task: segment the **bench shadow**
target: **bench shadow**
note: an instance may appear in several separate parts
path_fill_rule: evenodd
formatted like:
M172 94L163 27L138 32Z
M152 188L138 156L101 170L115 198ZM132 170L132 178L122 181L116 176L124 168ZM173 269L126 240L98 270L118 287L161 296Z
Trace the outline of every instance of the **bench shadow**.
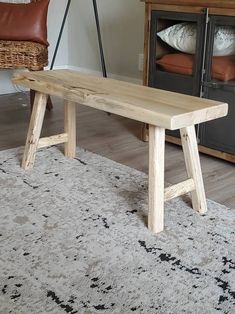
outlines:
M142 192L141 190L137 191L133 191L123 190L119 191L118 194L128 205L128 208L125 213L129 215L136 215L140 221L144 224L145 227L147 227L148 219L148 195L146 187L144 186ZM139 203L143 204L147 204L141 206Z
M23 158L24 150L24 146L20 146L22 147L18 147L16 153L16 159L18 162L19 166L21 166Z
M123 190L118 192L119 196L120 196L127 202L128 206L128 210L126 210L126 213L136 215L141 222L142 222L145 227L148 227L148 185L144 182L142 190L134 191ZM190 194L189 193L179 197L188 207L192 208L192 202ZM170 199L167 203L166 201L165 204L166 204L172 201ZM142 206L138 204L142 202ZM135 188L138 186L132 186Z
M123 128L125 129L130 133L136 138L140 140L141 136L141 133L142 123L137 121L132 120L125 118L120 118L119 121Z

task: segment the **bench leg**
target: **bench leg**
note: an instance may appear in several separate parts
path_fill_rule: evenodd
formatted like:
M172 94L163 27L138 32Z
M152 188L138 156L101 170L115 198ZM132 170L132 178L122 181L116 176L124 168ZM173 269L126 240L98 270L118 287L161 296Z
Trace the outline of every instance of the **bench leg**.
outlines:
M189 178L194 179L195 189L192 193L192 202L193 208L197 211L202 214L206 212L207 208L205 192L203 181L201 168L199 155L195 129L194 125L180 130L182 143L185 159L186 167Z
M34 104L31 116L26 142L24 152L22 163L22 168L26 170L32 168L35 160L36 151L38 146L38 143L42 127L48 96L42 93L36 92L34 102Z
M30 102L31 110L31 112L34 104L35 92L35 91L31 89L30 90ZM49 96L47 101L47 105L46 107L48 111L51 111L53 109L52 100L51 102L51 97ZM35 69L37 70L31 68L27 69L32 72L37 71L42 71L45 69L42 67L40 68Z
M142 123L141 132L141 140L145 142L148 142L149 140L149 128L148 124Z
M30 92L30 100L31 112L34 104L35 92L35 91L31 89ZM47 102L46 110L47 109L49 111L51 111L53 108L53 106L51 98L49 95Z
M164 166L165 144L165 129L157 127L150 125L149 128L149 206L148 223L148 227L152 232L157 233L163 231L164 227Z
M71 101L66 101L64 107L64 125L65 131L68 135L68 140L65 144L65 156L69 158L75 158L76 154L76 103L75 103Z

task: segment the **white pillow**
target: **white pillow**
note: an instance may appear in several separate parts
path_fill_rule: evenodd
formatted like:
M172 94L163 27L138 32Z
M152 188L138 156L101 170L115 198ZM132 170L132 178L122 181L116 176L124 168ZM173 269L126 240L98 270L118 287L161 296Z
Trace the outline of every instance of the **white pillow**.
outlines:
M172 26L157 33L160 38L169 45L177 50L187 53L191 54L195 54L196 49L197 31L197 25L194 23L189 23L186 22L178 24ZM235 27L227 26L216 26L215 33L214 47L213 56L222 56L235 55Z
M235 27L229 26L217 26L215 30L215 38L213 55L216 56L222 56L235 55Z

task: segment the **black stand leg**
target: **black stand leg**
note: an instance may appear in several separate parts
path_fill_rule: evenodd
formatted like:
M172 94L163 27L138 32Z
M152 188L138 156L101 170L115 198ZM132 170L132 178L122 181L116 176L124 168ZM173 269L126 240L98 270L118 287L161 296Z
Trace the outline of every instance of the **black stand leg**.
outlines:
M105 61L103 49L101 34L99 20L97 5L96 0L93 0L93 5L96 23L97 32L99 45L101 62L102 67L103 77L107 77L107 75ZM68 0L64 15L60 30L56 45L52 60L51 67L50 65L50 70L52 70L54 66L55 61L59 47L65 24L69 10L71 4L71 0Z
M69 10L71 2L71 0L68 0L64 15L61 26L58 39L57 40L56 46L55 49L53 56L52 61L50 68L50 70L52 70L54 66L55 61L57 54L60 43L64 28L67 17Z
M96 0L93 0L94 13L95 15L96 25L98 38L100 53L101 63L102 67L103 77L107 77L107 75L105 61L103 48L101 34L99 20L97 5Z

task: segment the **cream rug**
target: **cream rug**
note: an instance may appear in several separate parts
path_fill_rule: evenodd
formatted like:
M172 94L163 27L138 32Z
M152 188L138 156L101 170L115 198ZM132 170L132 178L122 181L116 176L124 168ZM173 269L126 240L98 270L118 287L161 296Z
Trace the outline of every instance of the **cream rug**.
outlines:
M0 152L0 314L68 313L73 314L114 313L179 314L184 313L191 314L235 313L234 301L235 295L234 256L234 211L216 203L208 200L208 214L200 216L190 208L188 198L178 198L166 204L165 219L165 231L158 235L151 234L145 226L147 214L147 176L140 172L83 150L78 150L76 159L67 161L58 148L53 147L39 151L34 169L25 173L18 164L22 153L22 148Z

